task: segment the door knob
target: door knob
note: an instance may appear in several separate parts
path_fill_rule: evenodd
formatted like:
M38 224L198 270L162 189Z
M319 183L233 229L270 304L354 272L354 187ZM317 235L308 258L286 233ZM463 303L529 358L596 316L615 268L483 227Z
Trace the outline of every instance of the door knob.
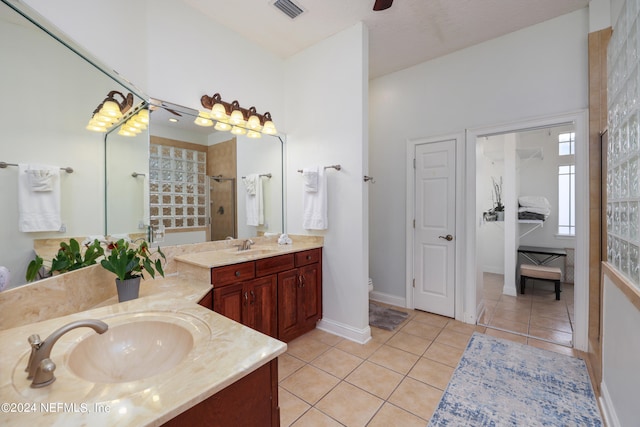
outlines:
M437 236L441 239L443 239L448 241L452 241L453 240L453 236L450 234L449 234L445 236Z

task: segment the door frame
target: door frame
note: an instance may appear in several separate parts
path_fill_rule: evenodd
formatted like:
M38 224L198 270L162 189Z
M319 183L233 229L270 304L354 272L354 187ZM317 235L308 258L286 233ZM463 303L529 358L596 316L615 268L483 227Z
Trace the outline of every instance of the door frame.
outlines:
M415 173L414 164L415 150L417 145L453 140L455 141L455 156L456 162L455 185L456 193L455 202L456 206L455 211L455 241L456 245L454 258L456 266L454 279L455 285L455 319L463 321L464 315L464 298L465 268L461 268L464 264L464 252L462 248L466 247L465 219L465 197L464 190L466 165L465 164L465 136L464 132L438 136L406 140L406 213L405 222L406 244L406 308L414 309L413 281L414 275L414 245L414 231L413 224L415 208Z
M573 343L576 350L587 351L588 338L589 230L589 145L588 110L579 110L567 113L487 127L468 129L466 133L466 204L468 208L466 216L466 241L467 246L466 275L469 279L466 283L466 289L458 288L465 296L465 317L468 323L476 323L478 311L481 307L477 300L476 275L478 266L476 244L476 138L490 135L516 132L570 123L575 124L577 150L575 154L576 176L576 221L574 282L583 286L574 286L574 319Z

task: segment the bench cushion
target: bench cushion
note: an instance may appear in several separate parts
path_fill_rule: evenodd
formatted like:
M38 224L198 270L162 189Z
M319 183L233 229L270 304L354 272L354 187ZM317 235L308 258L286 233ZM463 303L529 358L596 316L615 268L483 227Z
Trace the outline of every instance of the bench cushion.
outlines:
M535 265L527 264L523 264L520 266L521 270L521 276L525 276L531 278L535 278L549 280L561 280L561 272L560 268L554 267Z

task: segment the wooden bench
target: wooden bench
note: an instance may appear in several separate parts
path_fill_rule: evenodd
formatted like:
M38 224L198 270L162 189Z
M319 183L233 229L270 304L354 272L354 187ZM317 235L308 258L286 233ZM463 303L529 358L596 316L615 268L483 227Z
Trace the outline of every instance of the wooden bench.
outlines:
M560 300L560 288L561 272L560 268L540 265L525 264L521 264L520 268L521 272L521 294L525 293L526 280L531 279L554 282L555 288L556 300Z

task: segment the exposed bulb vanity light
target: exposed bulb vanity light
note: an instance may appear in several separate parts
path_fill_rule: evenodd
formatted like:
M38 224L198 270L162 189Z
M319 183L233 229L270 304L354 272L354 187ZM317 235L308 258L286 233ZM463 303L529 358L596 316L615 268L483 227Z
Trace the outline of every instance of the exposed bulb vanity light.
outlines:
M89 122L85 129L98 132L105 132L123 117L123 116L133 105L133 96L130 92L126 96L120 92L116 91L111 91L99 106L95 109ZM123 100L119 101L115 98L120 98ZM148 121L148 111L147 113L147 123Z
M211 119L216 121L214 128L220 131L230 131L237 135L246 134L252 138L259 138L261 133L273 135L277 134L277 130L269 112L262 114L258 113L253 106L248 109L242 108L237 100L230 103L223 101L219 93L215 93L213 96L203 95L201 98L201 104L209 112Z

